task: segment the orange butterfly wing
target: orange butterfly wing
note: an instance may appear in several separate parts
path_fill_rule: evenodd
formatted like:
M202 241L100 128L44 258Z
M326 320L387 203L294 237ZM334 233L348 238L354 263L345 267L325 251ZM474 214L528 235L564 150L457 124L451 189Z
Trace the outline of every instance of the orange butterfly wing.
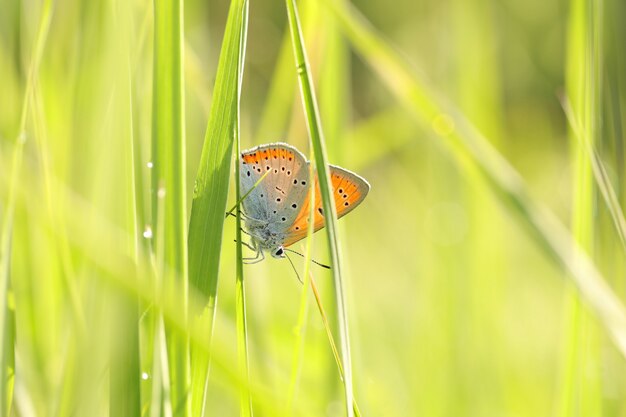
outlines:
M369 192L370 187L367 181L358 175L339 167L330 165L331 182L337 217L341 218L359 205ZM306 237L308 227L310 211L310 189L293 224L289 229L285 240L283 244L286 247L291 245ZM325 219L322 204L318 178L316 176L315 181L315 193L314 232L325 226Z

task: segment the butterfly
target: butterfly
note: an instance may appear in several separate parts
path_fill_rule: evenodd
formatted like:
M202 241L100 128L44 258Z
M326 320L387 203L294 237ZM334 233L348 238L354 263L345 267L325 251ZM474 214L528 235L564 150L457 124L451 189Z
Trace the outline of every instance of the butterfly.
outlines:
M254 263L264 259L264 252L269 251L274 258L285 258L285 248L306 237L310 215L310 197L311 187L315 185L315 194L313 227L315 232L326 225L317 175L312 185L309 175L309 162L302 153L292 146L285 143L272 143L258 146L242 152L240 162L240 193L246 197L242 200L246 233L251 236L251 246L246 245L256 252L256 257L248 260ZM330 175L335 206L338 219L355 209L364 199L370 190L370 184L362 177L341 167L330 165ZM260 184L254 186L262 178Z

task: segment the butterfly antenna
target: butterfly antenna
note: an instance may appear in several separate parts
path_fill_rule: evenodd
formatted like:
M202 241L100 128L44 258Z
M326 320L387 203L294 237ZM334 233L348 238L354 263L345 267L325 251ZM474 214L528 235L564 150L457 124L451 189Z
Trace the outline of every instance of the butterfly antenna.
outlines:
M320 266L327 269L332 269L330 266L319 262L313 259L311 259L311 261L319 266ZM304 255L294 250L286 248L284 248L284 251L287 251L298 255L304 258Z
M301 284L305 284L304 283L300 277L294 264L290 257L285 253L286 258L287 258L291 265L297 277Z

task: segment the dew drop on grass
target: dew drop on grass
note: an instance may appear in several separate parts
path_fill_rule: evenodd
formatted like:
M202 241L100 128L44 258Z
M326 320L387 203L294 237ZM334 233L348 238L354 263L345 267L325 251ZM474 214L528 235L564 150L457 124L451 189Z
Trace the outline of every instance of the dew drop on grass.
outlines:
M146 226L143 233L143 237L147 239L151 239L153 237L153 233L151 227L148 225L146 225Z
M150 376L149 375L147 372L142 372L141 376L142 380L148 380Z
M165 197L166 193L166 191L164 187L160 187L157 192L157 197L161 199L163 199Z
M193 195L193 199L195 199L197 198L199 194L200 188L199 184L197 180L194 181Z
M147 168L152 169L154 165L152 161L150 161L146 163L147 167Z

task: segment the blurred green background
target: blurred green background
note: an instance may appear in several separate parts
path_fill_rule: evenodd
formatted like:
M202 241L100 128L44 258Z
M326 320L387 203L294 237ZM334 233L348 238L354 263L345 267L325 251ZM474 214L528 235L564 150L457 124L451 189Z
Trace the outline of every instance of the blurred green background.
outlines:
M360 173L373 187L362 205L339 223L350 329L355 395L363 416L626 416L626 365L600 323L581 302L567 275L534 238L528 227L445 147L436 133L455 128L445 117L425 126L393 93L383 78L396 79L391 71L381 77L355 47L325 3L308 0L298 2L315 83L330 162ZM149 270L127 261L153 255L150 193L153 72L153 3L149 1L0 0L0 211L2 222L3 324L3 406L12 397L10 416L116 416L112 402L124 402L124 392L115 394L111 365L123 367L138 328L141 358L135 380L141 393L141 415L168 415L158 383L158 297L153 296L153 283L129 285L131 275L151 276ZM531 198L549 207L571 231L620 298L624 299L626 265L623 244L589 167L589 158L571 130L561 102L567 96L586 131L622 207L626 199L623 122L626 118L626 4L621 0L387 1L354 1L352 5L443 101L454 104L523 177ZM250 377L255 415L344 416L341 382L316 305L310 298L304 327L297 328L301 286L287 260L271 259L245 267ZM300 99L283 1L251 1L241 115L241 148L283 140L309 154L307 131ZM186 147L187 209L191 207L229 1L184 1L184 107ZM242 382L233 377L236 359L234 219L225 223L213 343L215 349L206 400L205 416L237 416ZM335 316L330 272L311 267L332 323ZM303 331L304 341L293 411L285 411L292 383L294 349ZM119 314L127 298L140 296L138 325ZM322 231L315 234L313 258L329 262ZM17 178L15 200L9 203L11 179Z

